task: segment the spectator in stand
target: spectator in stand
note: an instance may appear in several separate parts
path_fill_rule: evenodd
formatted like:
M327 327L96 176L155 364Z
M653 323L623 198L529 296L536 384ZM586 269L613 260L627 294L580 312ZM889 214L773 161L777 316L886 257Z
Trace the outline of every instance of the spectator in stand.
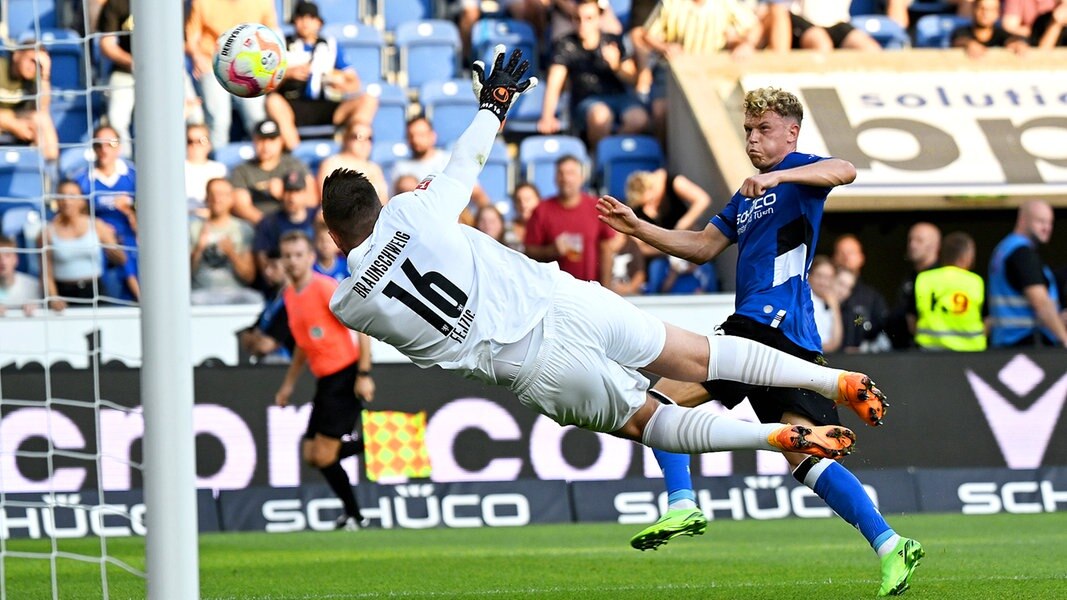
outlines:
M19 37L18 46L10 55L0 56L0 131L10 135L18 142L38 147L43 157L49 161L57 160L59 154L58 137L50 112L51 92L50 80L51 62L48 52L42 47L36 47L32 31Z
M191 124L186 126L185 189L190 214L203 218L207 218L207 209L205 205L207 183L212 180L227 177L227 167L222 163L208 158L212 150L208 129L204 124Z
M316 215L318 211L306 197L310 194L306 184L306 172L292 171L284 179L281 206L273 212L268 214L256 225L253 246L257 269L262 272L266 266L268 254L278 250L281 236L290 230L302 230L310 240L315 234Z
M246 131L252 131L255 124L264 120L266 116L264 97L250 98L239 98L228 93L218 82L214 76L212 66L219 36L240 23L260 23L278 32L279 22L273 0L231 0L224 2L213 0L192 0L185 28L186 52L192 62L194 80L201 97L213 147L221 148L230 142L231 112L235 105L242 117Z
M595 0L578 1L575 16L576 32L560 38L553 47L551 64L546 77L544 97L538 128L541 133L556 133L561 129L556 114L564 84L570 81L571 99L568 109L573 127L585 136L586 142L592 147L615 131L622 133L640 133L649 128L649 114L633 90L637 75L637 64L632 57L626 56L622 38L615 34L605 33L600 29L601 7Z
M836 268L851 273L854 277L850 292L841 303L842 318L845 325L843 337L843 347L846 352L875 352L887 349L889 345L888 339L883 332L888 311L885 299L877 290L860 280L860 272L866 260L861 243L855 235L847 234L840 237L835 241L832 260Z
M108 82L108 107L107 112L108 122L117 132L122 143L124 155L131 156L130 138L130 130L135 102L134 92L133 59L131 51L133 19L129 0L106 0L100 12L97 23L97 30L107 33L99 39L101 54L112 62L111 71Z
M612 266L612 275L609 287L613 292L623 296L638 295L643 294L647 278L645 257L636 239L628 235L618 233L611 241L614 255Z
M350 274L347 263L347 258L342 255L331 237L324 223L316 222L315 227L315 234L313 240L317 258L313 266L314 271L332 278L339 282L347 278Z
M719 281L712 262L696 264L682 258L671 256L659 256L648 263L648 280L645 286L646 293L653 294L674 294L678 295L711 293L719 291Z
M864 31L851 26L850 0L828 2L824 0L795 0L792 4L792 20L793 48L814 50L828 52L837 49L845 49L871 51L881 51L881 45ZM909 0L890 0L890 3L904 1Z
M403 193L414 191L419 183L419 179L414 174L398 174L394 180L393 184L394 196ZM383 202L383 205L388 203L388 199Z
M984 282L981 276L971 271L975 261L975 243L971 236L962 232L953 232L946 236L940 250L940 266L923 271L916 276L912 303L908 315L908 325L918 347L927 350L982 351L987 347L986 328L983 318L985 314Z
M318 184L315 192L320 195L323 182L328 175L338 168L348 168L365 174L378 191L380 197L384 203L388 198L386 179L381 167L370 159L373 141L373 130L371 124L356 122L346 126L342 139L340 152L328 157L321 163L318 174Z
M574 18L581 0L510 0L508 8L513 18L528 22L533 26L539 39L547 39L546 32L550 34L552 43L575 32L576 28ZM615 14L608 0L600 0L599 4L602 11L599 25L602 32L621 35L623 31L623 25Z
M406 137L411 154L411 158L397 160L392 170L394 177L402 175L413 175L418 182L424 179L428 174L442 171L447 163L451 153L437 147L437 135L427 117L422 113L408 120L406 130ZM475 184L472 193L472 199L477 207L489 205L491 200L480 185ZM400 193L395 187L393 195Z
M635 134L645 131L649 123L649 115L640 101L632 91L637 72L636 65L632 57L626 55L621 38L616 35L602 33L599 28L601 9L596 0L581 0L576 8L577 31L555 42L548 71L541 117L537 125L538 131L546 135L560 132L560 122L555 115L565 83L570 82L570 120L592 148L602 139L616 130L622 134Z
M193 305L220 304L259 304L263 299L260 293L248 287L255 279L256 269L251 250L253 230L247 222L231 215L234 192L232 185L225 178L215 178L206 184L208 217L204 220L193 220L189 226L190 243L191 301Z
M793 39L792 16L790 9L792 0L756 0L756 6L752 7L761 24L762 35L757 48L780 52L789 52L792 48Z
M295 172L300 174L305 179L304 188L311 188L315 182L307 166L299 159L284 151L284 146L280 136L280 128L275 121L267 119L254 126L252 138L256 156L234 168L229 179L236 189L234 214L254 224L259 222L265 214L274 212L284 192L283 183L286 177ZM308 199L308 206L316 205L317 195Z
M1044 49L1067 45L1067 32L1064 27L1067 23L1067 0L1004 0L1001 24L1007 31L1025 37L1033 47Z
M475 214L475 227L480 231L491 237L502 244L507 245L505 238L506 229L504 220L499 210L492 205L480 207Z
M17 271L19 256L17 250L18 246L15 240L5 235L0 235L0 316L4 315L7 309L20 308L25 316L31 316L37 307L41 305L43 298L41 280L25 273Z
M43 229L42 243L46 256L44 262L44 280L47 286L49 308L56 311L64 311L69 301L95 306L98 296L104 293L101 278L104 272L103 258L121 268L127 261L127 254L119 247L114 229L102 219L91 217L79 184L66 179L57 186L57 212L49 225Z
M137 222L135 208L136 171L132 162L120 157L120 140L114 128L104 125L96 128L93 133L94 165L76 175L74 179L80 187L81 193L91 198L93 215L112 227L118 240L126 252L125 264L112 264L104 274L104 292L109 296L126 301L139 299L137 252Z
M290 332L283 298L279 291L288 284L287 276L281 262L280 252L268 253L266 267L262 271L262 290L266 303L253 325L238 332L238 340L242 350L246 353L258 364L276 364L289 362L295 343Z
M662 168L654 171L635 171L627 178L626 189L627 204L633 209L637 217L667 229L676 229L681 230L692 229L711 204L711 198L703 189L683 175L670 173L666 169ZM642 247L647 256L662 256L661 252L644 243Z
M990 260L988 283L990 311L990 345L994 347L1067 346L1067 325L1064 318L1062 298L1051 269L1043 263L1037 252L1037 245L1049 243L1053 227L1053 210L1047 202L1031 200L1020 206L1014 230L997 245Z
M1007 31L1000 25L1000 0L976 0L974 4L974 14L971 24L957 28L951 34L951 47L963 48L968 56L975 59L983 57L989 48L1005 48L1017 54L1024 53L1029 47L1025 37Z
M716 54L724 50L730 51L734 58L743 59L753 53L762 36L762 28L753 10L738 0L662 0L647 18L641 45L650 48L657 57L652 68L652 83L650 95L653 128L660 139L664 139L667 112L666 91L667 72L665 61L682 54L699 56Z
M559 195L541 202L533 212L527 224L524 241L526 255L535 260L545 262L556 261L561 269L580 280L598 282L607 288L611 283L614 251L611 241L615 234L613 229L598 219L595 197L583 191L584 171L581 161L572 155L566 155L556 160L556 182Z
M278 123L287 149L294 150L300 142L297 127L317 125L333 125L338 129L352 123L371 123L378 107L377 97L361 92L363 86L356 70L346 62L333 37L320 37L323 22L316 3L302 0L294 6L292 20L296 33L286 38L288 66L280 86L266 98L266 110L269 117Z
M507 236L509 246L520 252L524 252L524 243L526 226L534 210L541 203L541 196L536 186L529 182L523 182L516 186L512 194L513 210L513 216Z
M843 338L843 325L840 306L840 301L835 284L836 269L830 259L824 255L816 255L808 272L808 281L811 288L815 324L821 340L823 354L835 352L841 347Z
M913 336L908 325L907 315L914 305L915 277L921 272L937 267L941 243L941 233L939 227L927 222L917 222L909 230L907 240L906 257L911 266L911 271L898 287L894 307L887 320L885 329L894 349L906 349L913 346Z

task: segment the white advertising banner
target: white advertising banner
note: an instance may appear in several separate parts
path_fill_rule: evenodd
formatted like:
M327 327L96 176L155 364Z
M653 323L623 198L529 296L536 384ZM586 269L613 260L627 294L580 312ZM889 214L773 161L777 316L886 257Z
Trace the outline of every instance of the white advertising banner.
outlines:
M1067 77L1063 71L1010 71L974 72L907 72L752 74L740 79L745 91L765 86L777 86L799 95L805 107L805 117L798 145L802 151L845 158L858 168L857 182L834 191L839 196L868 196L874 194L901 196L1001 196L1067 193Z

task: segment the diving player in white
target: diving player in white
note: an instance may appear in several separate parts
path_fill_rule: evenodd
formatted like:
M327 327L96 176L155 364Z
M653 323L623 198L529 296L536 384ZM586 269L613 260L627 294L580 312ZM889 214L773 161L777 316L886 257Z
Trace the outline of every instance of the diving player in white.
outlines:
M445 171L427 176L414 191L396 196L383 208L372 184L361 173L337 169L324 182L322 212L332 237L346 256L352 276L341 282L331 301L331 310L344 325L394 346L420 367L435 365L483 382L509 387L523 404L563 425L575 425L675 452L695 453L737 449L787 450L832 458L850 453L856 437L844 426L809 427L741 422L706 411L661 404L646 394L648 381L637 368L678 380L697 382L715 379L810 389L842 403L866 396L865 376L819 366L749 340L727 336L702 336L659 321L597 284L575 280L552 263L537 263L457 221L514 98L537 83L535 78L519 83L528 66L516 49L505 67L503 46L497 46L493 72L487 78L480 62L474 64L473 88L481 107L470 126L457 141Z

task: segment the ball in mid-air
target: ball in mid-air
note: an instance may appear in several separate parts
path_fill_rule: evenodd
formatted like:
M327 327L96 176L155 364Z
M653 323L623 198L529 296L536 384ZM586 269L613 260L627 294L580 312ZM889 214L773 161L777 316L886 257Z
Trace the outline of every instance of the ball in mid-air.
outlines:
M262 24L254 23L244 23L231 28L219 37L213 64L214 74L224 89L237 96L248 98L264 95L275 89L283 79L287 63L284 42L275 32Z

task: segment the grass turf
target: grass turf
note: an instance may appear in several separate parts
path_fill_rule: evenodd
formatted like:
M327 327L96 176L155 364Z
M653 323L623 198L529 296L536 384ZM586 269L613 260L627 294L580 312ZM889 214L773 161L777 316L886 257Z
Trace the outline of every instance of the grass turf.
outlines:
M607 524L534 526L490 529L372 530L356 532L246 533L203 535L200 542L201 590L203 599L413 598L670 598L764 598L778 600L824 596L840 598L874 597L879 584L879 562L856 531L837 519L713 522L703 537L677 539L658 551L637 552L626 543L638 527ZM1067 513L980 516L938 515L896 516L890 519L898 531L921 540L927 553L906 597L937 599L1067 598ZM17 600L52 598L50 561L8 557L3 563L7 599ZM101 598L100 565L59 558L56 571L60 599ZM144 598L144 581L115 567L109 567L109 598ZM143 540L139 538L108 539L108 553L143 569ZM99 555L99 539L61 540L58 550ZM48 541L8 540L8 551L49 551Z

